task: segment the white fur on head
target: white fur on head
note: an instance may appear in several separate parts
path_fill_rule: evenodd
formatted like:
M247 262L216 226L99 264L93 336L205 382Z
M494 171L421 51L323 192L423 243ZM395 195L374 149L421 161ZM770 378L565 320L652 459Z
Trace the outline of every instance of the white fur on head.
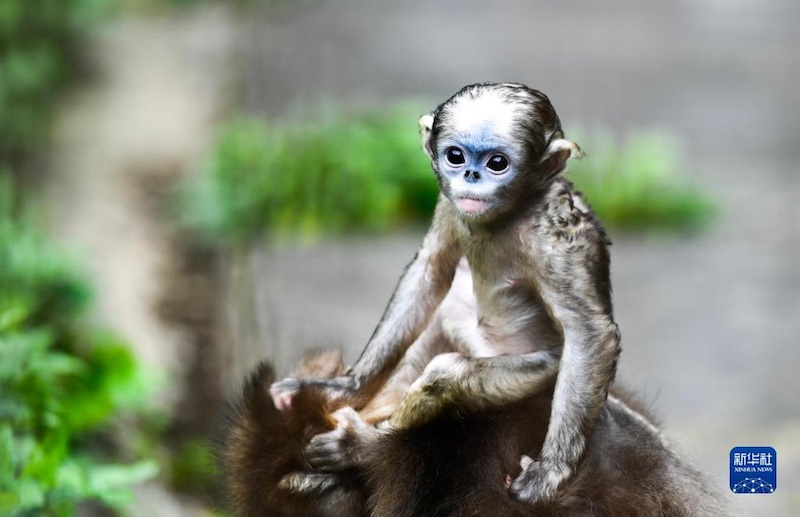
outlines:
M504 90L496 88L486 88L472 95L461 96L452 100L448 108L448 132L452 130L451 137L459 137L466 135L476 138L491 136L495 141L509 143L515 141L515 135L523 105L509 98Z

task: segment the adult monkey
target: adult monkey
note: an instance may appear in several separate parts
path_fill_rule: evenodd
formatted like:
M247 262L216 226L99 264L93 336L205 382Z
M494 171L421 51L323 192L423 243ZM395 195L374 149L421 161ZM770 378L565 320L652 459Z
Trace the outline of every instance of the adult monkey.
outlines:
M228 502L235 516L322 517L464 516L493 515L513 517L651 515L678 517L715 517L728 514L725 502L704 481L704 477L675 453L645 411L617 396L609 395L591 435L578 471L553 500L530 505L508 497L507 484L520 471L519 456L538 454L547 431L554 378L534 395L498 409L464 413L456 406L442 406L442 413L421 425L404 428L400 425L378 432L373 428L348 435L355 440L351 469L327 473L310 468L302 448L312 436L336 427L330 413L343 402L330 402L320 390L306 385L299 390L289 410L277 411L267 390L275 378L269 365L264 363L254 370L232 409L220 453ZM327 378L346 372L335 352L308 357L296 375Z
M468 355L448 354L434 360L406 400L414 402L398 409L399 418L412 420L427 407L435 408L438 396L458 387L459 398L503 405L541 390L541 383L531 380L552 375L556 355L560 360L548 428L538 460L529 462L510 486L511 495L530 503L552 500L575 472L615 374L621 339L611 311L608 242L601 224L570 183L559 176L569 158L581 154L578 146L564 138L558 116L545 94L516 83L468 85L420 120L424 147L439 181L441 193L431 227L421 248L400 281L382 319L365 350L346 375L327 380L288 379L272 385L271 393L278 408L290 407L292 395L304 384L322 387L332 397L372 399L408 350L430 323L440 303L450 289L460 260L466 258L473 283L476 317L473 327L459 331L460 343L450 343L453 350L468 350ZM310 464L332 470L346 467L349 460L340 447L344 430L324 434L311 444ZM448 320L445 314L438 323L444 326Z

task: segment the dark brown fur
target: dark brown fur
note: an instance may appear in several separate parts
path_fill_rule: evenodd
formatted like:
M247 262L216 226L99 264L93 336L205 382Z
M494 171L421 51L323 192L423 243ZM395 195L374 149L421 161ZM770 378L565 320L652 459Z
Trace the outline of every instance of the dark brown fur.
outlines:
M449 413L419 428L392 431L385 435L368 452L364 471L329 474L339 482L336 488L315 496L295 495L277 487L281 477L292 472L312 472L303 459L303 447L314 434L334 428L329 414L334 408L313 389L302 388L291 409L281 413L274 408L268 389L275 376L270 366L263 362L252 374L232 412L221 456L231 505L237 515L258 516L532 516L605 516L632 515L653 516L724 515L722 506L702 482L698 473L683 461L643 422L617 403L607 402L590 437L585 455L577 471L554 501L530 507L509 497L506 482L520 473L519 455L537 456L549 421L552 389L500 410L464 417ZM307 372L315 377L336 375L328 366L326 372Z
M320 390L304 386L297 394L291 411L280 412L276 409L269 394L269 387L276 378L270 363L262 362L251 374L242 389L242 394L231 408L218 459L223 473L226 496L229 505L236 515L257 515L283 517L296 516L356 516L361 514L365 498L362 484L354 473L343 473L336 476L340 486L320 497L310 498L277 488L284 475L294 472L312 472L303 455L303 449L314 435L332 430L336 424L329 414L335 409ZM298 376L332 377L343 368L337 354L323 354L308 357L299 369Z

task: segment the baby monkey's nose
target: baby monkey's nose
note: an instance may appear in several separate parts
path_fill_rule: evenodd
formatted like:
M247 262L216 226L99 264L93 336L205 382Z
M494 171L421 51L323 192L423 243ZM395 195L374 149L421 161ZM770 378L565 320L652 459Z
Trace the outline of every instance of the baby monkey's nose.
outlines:
M479 172L477 171L473 171L467 170L464 175L464 179L471 183L477 182L481 177Z

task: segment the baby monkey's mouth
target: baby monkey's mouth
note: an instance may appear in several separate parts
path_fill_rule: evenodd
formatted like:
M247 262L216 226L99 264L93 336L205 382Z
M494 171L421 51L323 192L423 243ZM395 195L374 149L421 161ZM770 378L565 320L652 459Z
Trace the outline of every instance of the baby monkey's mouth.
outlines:
M468 196L460 196L455 199L455 203L458 208L464 212L471 215L478 214L484 211L488 205L487 201L478 197Z

